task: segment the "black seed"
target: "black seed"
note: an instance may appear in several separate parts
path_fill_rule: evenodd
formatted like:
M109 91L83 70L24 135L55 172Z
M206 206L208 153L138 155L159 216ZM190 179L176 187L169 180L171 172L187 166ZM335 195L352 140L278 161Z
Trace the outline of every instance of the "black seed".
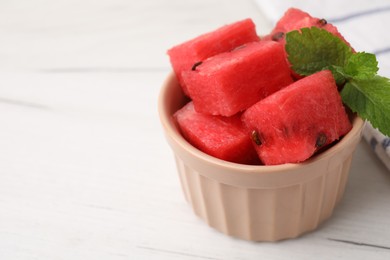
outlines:
M281 40L284 36L284 32L278 32L274 34L273 34L271 38L273 41L277 41Z
M253 130L251 134L251 137L253 141L256 145L260 145L262 144L260 140L258 132L255 130Z
M326 144L327 139L326 135L324 133L320 133L317 138L316 143L316 147L319 148Z
M325 19L320 19L319 22L320 25L323 26L327 24L327 20Z
M198 66L202 64L202 61L201 61L194 63L194 64L191 69L193 71L195 71Z

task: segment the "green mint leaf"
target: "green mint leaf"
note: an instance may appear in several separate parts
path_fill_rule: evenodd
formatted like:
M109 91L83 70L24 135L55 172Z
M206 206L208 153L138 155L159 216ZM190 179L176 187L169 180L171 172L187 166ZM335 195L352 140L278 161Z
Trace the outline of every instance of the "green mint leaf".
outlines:
M367 79L371 78L375 76L378 70L378 63L376 58L374 54L367 53L363 52L357 52L359 53L355 53L351 56L350 56L345 65L344 70L347 75L355 79Z
M375 127L385 135L390 136L390 80L387 78L379 76L375 76L368 79L352 79L346 84L341 92L341 96L344 103L353 111L358 113L360 117L368 120Z
M310 75L314 73L325 69L329 69L333 66L344 67L346 62L353 53L351 48L339 38L326 30L315 27L303 28L298 31L291 31L286 34L286 43L285 48L288 55L288 59L294 71L301 75Z
M337 85L339 86L343 85L346 81L348 76L346 74L343 67L337 66L330 66L328 69L332 72L333 76L335 79Z

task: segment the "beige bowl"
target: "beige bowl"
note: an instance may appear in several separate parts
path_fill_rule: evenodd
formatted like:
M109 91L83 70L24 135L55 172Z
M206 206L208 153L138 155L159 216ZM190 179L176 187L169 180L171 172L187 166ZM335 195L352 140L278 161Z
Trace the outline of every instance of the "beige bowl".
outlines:
M273 166L252 166L233 163L221 160L208 155L195 148L183 138L172 119L172 115L188 101L183 94L172 72L163 84L159 99L159 114L166 138L174 153L180 179L186 200L191 204L195 213L212 227L228 235L248 240L261 241L274 241L296 237L304 233L315 229L325 220L331 216L335 207L342 197L347 180L353 153L361 138L361 134L364 123L359 117L353 117L353 129L336 144L327 150L300 164L288 164Z

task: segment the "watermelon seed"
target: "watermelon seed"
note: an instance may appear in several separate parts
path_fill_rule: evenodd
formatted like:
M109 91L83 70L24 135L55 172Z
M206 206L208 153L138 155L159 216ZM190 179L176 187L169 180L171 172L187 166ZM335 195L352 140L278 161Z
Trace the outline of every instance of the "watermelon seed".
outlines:
M194 64L191 69L193 71L195 71L198 66L202 64L202 61L201 61L194 63Z
M327 20L325 19L320 19L319 22L321 26L323 26L327 24Z
M316 143L316 147L319 148L326 144L327 139L326 135L324 133L320 133L317 138Z
M253 141L256 145L260 145L262 144L260 140L258 132L255 130L253 130L251 134L251 137Z
M284 36L284 32L278 32L272 35L272 39L273 41L277 41L281 40Z

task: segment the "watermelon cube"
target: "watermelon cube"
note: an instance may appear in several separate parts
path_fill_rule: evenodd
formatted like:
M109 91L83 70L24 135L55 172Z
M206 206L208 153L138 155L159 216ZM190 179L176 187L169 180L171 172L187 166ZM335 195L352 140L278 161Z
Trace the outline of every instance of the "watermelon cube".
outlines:
M191 71L186 71L182 73L183 79L187 87L189 94L193 101L196 111L209 114L216 115L230 116L244 110L263 98L290 84L292 81L290 74L290 68L285 59L283 46L272 41L260 41L247 44L230 52L221 53L206 60Z
M338 139L349 131L352 127L339 95L336 84L331 72L326 70L318 72L297 81L292 84L260 101L245 111L242 116L242 120L248 129L249 134L261 161L266 165L270 165L301 162L312 156L315 152Z
M321 19L313 17L308 13L296 8L289 8L280 19L277 23L275 27L271 32L267 39L271 39L275 41L279 41L285 44L284 34L290 31L297 30L304 28L309 28L314 26L317 27L322 28L328 31L337 36L349 45L350 45L341 34L335 26L330 23L328 23L325 19Z
M189 102L174 114L174 118L187 141L200 150L210 155L226 161L245 164L254 164L259 163L258 157L249 137L246 132L238 115L231 117L214 116L197 113L194 109L193 103Z
M193 39L173 47L167 51L174 71L183 89L184 93L188 95L187 89L181 75L183 71L190 71L196 63L200 62L210 57L220 53L230 51L235 48L248 42L259 41L253 21L249 18L222 27L213 31L199 36Z

